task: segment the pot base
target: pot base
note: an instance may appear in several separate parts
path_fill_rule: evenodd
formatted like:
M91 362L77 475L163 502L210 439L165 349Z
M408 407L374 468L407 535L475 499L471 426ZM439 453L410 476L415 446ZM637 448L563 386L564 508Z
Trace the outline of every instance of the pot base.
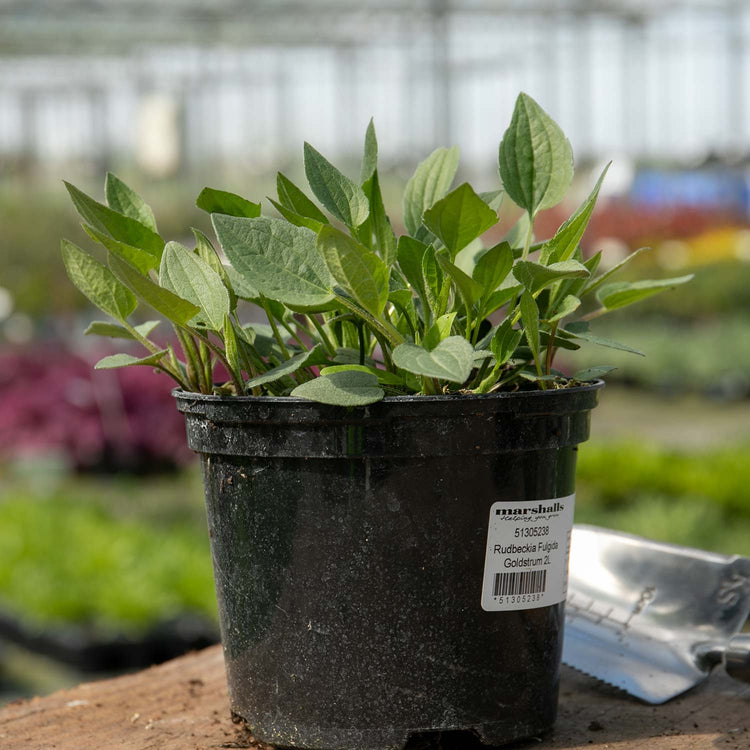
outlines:
M552 728L556 716L546 717L543 727L539 715L527 720L494 722L473 727L438 730L381 728L364 731L351 728L309 728L296 726L284 728L276 719L273 723L273 729L267 731L233 712L233 720L244 722L255 738L278 747L297 748L301 750L427 750L434 747L443 750L480 750L504 745L533 738L545 733Z

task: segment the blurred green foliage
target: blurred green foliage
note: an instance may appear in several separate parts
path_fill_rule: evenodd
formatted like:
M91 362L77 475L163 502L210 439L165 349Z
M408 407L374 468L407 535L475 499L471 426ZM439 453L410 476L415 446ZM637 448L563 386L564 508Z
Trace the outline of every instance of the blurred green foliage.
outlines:
M96 505L63 494L42 498L20 494L0 501L0 547L3 551L3 563L0 567L0 598L3 608L33 623L54 623L74 622L117 633L142 631L159 621L189 612L215 619L215 599L206 526L188 518L158 525L147 519L117 518Z
M606 526L664 541L727 553L750 555L750 463L747 459L750 447L747 443L696 451L687 451L629 442L592 443L580 447L578 464L576 521Z

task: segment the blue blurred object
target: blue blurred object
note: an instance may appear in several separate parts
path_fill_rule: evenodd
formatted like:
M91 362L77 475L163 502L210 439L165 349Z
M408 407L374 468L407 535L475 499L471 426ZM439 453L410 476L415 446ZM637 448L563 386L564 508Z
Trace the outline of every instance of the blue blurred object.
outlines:
M642 169L637 172L632 185L630 197L633 203L653 207L690 206L698 208L718 208L746 212L750 209L750 188L747 177L743 172L725 167L713 167L690 170L676 170Z

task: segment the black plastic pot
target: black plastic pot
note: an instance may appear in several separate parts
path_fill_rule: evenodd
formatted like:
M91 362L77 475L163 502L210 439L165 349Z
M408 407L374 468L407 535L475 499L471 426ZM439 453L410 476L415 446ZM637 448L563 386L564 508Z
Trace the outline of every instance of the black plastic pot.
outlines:
M175 392L179 409L185 414L189 446L202 456L214 569L232 711L245 719L257 738L291 747L360 750L402 749L412 733L471 730L486 744L496 745L538 734L551 727L556 713L564 603L514 611L485 611L481 605L489 513L493 503L558 499L573 494L576 446L588 438L590 410L596 405L601 381L586 387L485 396L396 397L367 407L348 410L290 398L227 398Z

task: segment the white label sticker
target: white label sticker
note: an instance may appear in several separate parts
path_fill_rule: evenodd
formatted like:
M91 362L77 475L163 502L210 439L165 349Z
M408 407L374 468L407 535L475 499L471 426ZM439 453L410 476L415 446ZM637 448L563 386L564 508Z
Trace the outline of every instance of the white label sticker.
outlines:
M481 605L485 611L505 611L537 608L556 604L566 599L570 542L573 521L575 494L565 497L538 501L496 502L491 507L488 531Z

